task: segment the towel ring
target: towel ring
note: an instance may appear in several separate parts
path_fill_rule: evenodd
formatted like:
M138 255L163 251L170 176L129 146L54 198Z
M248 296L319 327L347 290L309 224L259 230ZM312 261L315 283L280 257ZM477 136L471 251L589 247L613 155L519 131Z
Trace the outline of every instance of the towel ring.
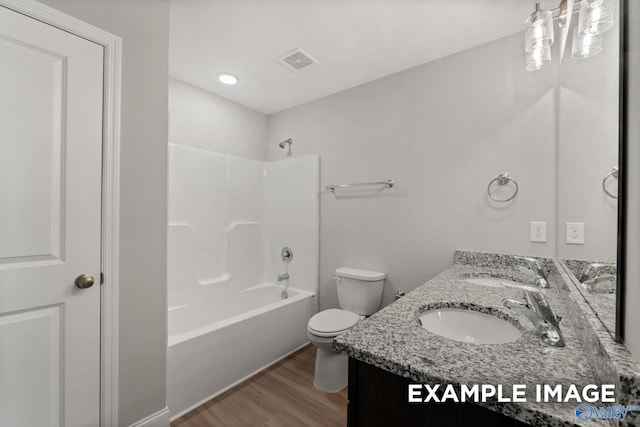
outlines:
M497 202L507 202L513 200L516 196L518 194L519 188L517 181L511 177L508 173L503 173L489 182L487 189L488 194L491 199ZM515 191L511 197L504 199L499 199L494 196L491 192L491 186L496 182L500 185L504 186L508 184L509 182L513 182L515 186Z
M612 194L607 190L606 185L607 181L612 177L616 179L618 179L619 170L618 167L613 167L611 171L605 176L602 182L602 188L606 195L614 199L618 199L618 197L617 196Z

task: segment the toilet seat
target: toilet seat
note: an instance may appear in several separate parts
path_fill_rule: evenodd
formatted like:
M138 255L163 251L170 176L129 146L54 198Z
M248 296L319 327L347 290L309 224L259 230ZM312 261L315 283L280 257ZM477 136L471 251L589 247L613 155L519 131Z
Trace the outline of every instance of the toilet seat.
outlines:
M319 337L334 337L346 331L359 322L362 318L362 316L348 311L337 309L329 309L320 312L311 317L308 323L308 331L312 334Z

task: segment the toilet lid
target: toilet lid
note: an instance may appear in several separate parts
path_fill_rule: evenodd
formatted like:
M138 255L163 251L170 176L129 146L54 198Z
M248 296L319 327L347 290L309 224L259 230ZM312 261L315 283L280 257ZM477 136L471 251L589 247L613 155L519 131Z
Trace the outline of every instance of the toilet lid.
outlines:
M358 314L338 309L327 309L316 314L309 320L308 327L311 333L318 336L331 336L338 335L358 323L361 318Z

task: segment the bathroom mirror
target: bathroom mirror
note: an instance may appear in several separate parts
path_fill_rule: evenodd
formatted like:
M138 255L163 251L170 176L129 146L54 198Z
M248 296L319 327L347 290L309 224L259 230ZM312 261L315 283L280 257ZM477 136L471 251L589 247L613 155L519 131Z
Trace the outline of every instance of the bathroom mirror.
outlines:
M597 55L583 59L575 59L575 46L568 46L559 71L558 81L557 188L557 224L556 257L564 260L566 265L580 282L578 288L610 334L614 336L616 328L616 262L618 238L618 195L619 129L620 21L616 17L613 27L602 35L602 49ZM569 29L569 35L573 34L577 21L577 13Z
M613 28L603 34L600 53L584 59L574 59L572 36L579 14L572 14L563 61L559 59L560 32L557 23L551 63L538 71L526 71L523 22L535 9L535 1L465 2L465 14L454 13L453 2L401 0L347 1L170 1L170 133L172 144L266 162L286 162L310 155L319 155L319 214L321 226L318 252L308 252L318 263L316 291L320 310L339 306L333 272L341 264L387 272L382 306L393 302L396 291L410 291L450 266L455 249L567 259L579 278L590 262L616 264L618 207L621 202L606 194L616 194L617 181L611 170L618 165L619 45L619 9ZM296 254L291 268L299 267L305 254L300 243L285 240L268 252L273 269L264 275L274 281L282 273L280 248L290 244ZM391 178L395 186L359 194L325 190L328 184L378 182ZM608 302L595 309L597 317L615 319L618 292L604 296L584 292L584 298ZM520 185L513 199L514 183L492 186L498 201L487 196L487 185L505 172ZM530 222L547 222L545 242L531 241ZM223 82L216 73L237 73L236 86ZM542 0L542 9L557 9L560 0ZM571 242L567 243L567 223L571 224ZM615 329L611 321L606 328L614 335ZM213 168L203 167L203 173L212 173Z

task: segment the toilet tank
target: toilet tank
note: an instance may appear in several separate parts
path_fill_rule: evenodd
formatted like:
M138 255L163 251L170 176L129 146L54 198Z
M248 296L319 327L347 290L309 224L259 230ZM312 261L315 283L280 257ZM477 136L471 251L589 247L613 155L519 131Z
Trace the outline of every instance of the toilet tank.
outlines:
M366 316L373 314L379 309L381 301L385 274L380 272L359 269L348 267L341 267L335 270L338 298L340 307L344 310Z

